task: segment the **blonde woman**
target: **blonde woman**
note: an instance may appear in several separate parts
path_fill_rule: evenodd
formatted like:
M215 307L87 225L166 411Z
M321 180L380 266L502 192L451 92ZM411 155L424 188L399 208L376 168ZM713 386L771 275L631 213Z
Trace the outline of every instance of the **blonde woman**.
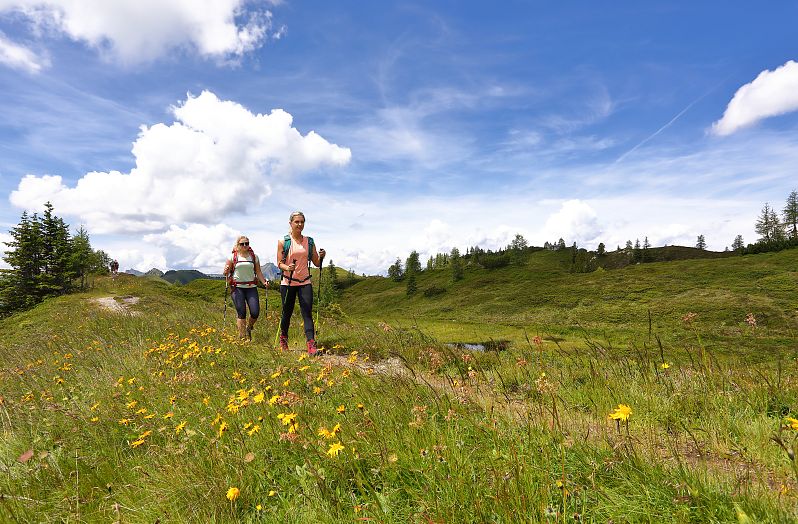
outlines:
M305 216L300 210L290 214L289 223L289 234L279 241L277 247L277 266L282 272L282 277L280 288L283 308L280 326L279 347L284 350L288 349L288 330L295 303L298 297L303 320L308 354L313 356L318 352L315 340L315 332L312 315L313 299L313 293L309 268L311 262L319 268L326 253L323 248L317 251L312 237L304 236Z
M268 290L269 284L262 273L259 259L250 246L249 238L243 235L238 237L234 246L231 259L227 260L223 272L232 288L232 300L236 310L238 334L241 339L251 340L251 333L258 318L260 308L256 282L260 281ZM247 320L247 308L249 308L249 320Z

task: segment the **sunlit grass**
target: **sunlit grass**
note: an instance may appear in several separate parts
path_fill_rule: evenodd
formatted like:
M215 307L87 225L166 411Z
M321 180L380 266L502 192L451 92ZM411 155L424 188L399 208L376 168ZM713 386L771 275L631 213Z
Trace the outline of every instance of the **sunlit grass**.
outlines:
M0 419L2 423L0 520L116 522L350 522L361 519L383 522L412 522L737 521L738 510L756 521L785 522L796 518L796 472L788 454L797 433L787 417L796 416L796 360L781 355L752 364L718 354L704 342L701 313L684 321L687 310L668 322L678 327L680 343L662 345L645 329L623 346L588 337L565 345L533 331L522 335L506 352L469 352L443 345L417 322L361 322L340 314L324 316L318 337L330 356L312 359L297 351L277 352L271 346L277 319L275 310L259 322L252 345L234 339L231 318L222 325L222 289L213 281L180 288L124 277L117 282L101 281L91 294L58 298L0 325L3 338ZM102 311L89 299L106 294L140 296L136 316ZM769 337L767 325L734 334L742 348L753 337Z

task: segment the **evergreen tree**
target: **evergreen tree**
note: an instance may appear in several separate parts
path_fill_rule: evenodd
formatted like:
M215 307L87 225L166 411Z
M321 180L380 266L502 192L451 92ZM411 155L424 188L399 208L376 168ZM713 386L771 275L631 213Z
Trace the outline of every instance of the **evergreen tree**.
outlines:
M605 254L605 250L606 248L604 244L605 243L599 243L598 247L597 248L597 255L601 256Z
M401 281L404 277L404 272L403 272L401 260L397 258L394 264L388 268L388 275L393 281L397 282Z
M427 262L426 266L426 270L431 271L434 267L434 259L431 255Z
M515 251L521 251L527 248L528 246L527 240L520 234L516 234L514 238L511 242L509 248Z
M794 190L788 195L785 207L783 211L784 224L787 229L788 237L793 240L798 240L798 191Z
M31 307L41 300L37 292L38 279L41 273L41 237L38 217L35 213L31 218L24 211L18 226L10 230L11 241L4 244L9 248L2 259L10 266L10 270L3 270L0 282L0 312L4 315L14 311L26 309Z
M413 296L417 291L416 274L416 270L411 269L406 272L406 293L408 297Z
M773 229L772 217L773 213L768 203L766 203L762 209L761 213L756 221L755 228L756 233L760 235L759 241L767 243L773 240Z
M636 239L632 252L632 258L634 262L641 262L642 260L642 251L639 239Z
M337 269L332 259L331 259L328 265L327 272L328 277L327 280L333 292L337 292L339 286L337 274Z
M738 234L735 238L732 244L732 249L736 252L741 252L744 248L744 241L742 235Z
M42 272L38 281L38 291L42 297L68 292L71 285L71 275L69 271L70 256L69 229L62 219L54 215L52 203L46 202L45 210L41 220L42 256Z
M82 225L71 240L70 273L75 276L73 277L80 280L79 289L85 289L87 284L87 279L92 267L94 254L91 248L88 232Z
M633 246L631 240L627 240L625 245L625 249L628 253L632 252Z
M706 250L706 243L705 238L703 234L697 236L696 248L703 250Z
M563 238L559 238L558 242L557 243L557 250L564 250L566 247L565 242Z
M464 275L463 265L462 260L459 251L455 246L452 250L450 254L450 264L452 272L452 281L456 282L462 279Z
M781 241L785 239L785 229L784 224L781 223L775 209L771 209L770 214L771 232L772 230L771 236L772 240L777 241Z
M405 270L408 274L411 270L416 273L421 272L421 266L419 258L419 255L417 251L413 250L408 257L405 266Z

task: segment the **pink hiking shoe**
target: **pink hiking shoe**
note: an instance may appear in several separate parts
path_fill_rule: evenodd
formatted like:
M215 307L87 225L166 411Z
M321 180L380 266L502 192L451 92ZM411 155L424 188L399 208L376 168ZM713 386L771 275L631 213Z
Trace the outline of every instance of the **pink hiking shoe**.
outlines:
M279 338L279 346L280 350L285 351L289 350L288 344L288 340L286 335L281 334Z
M315 340L312 339L307 341L307 352L309 356L314 356L318 354L319 352L318 348L316 346Z

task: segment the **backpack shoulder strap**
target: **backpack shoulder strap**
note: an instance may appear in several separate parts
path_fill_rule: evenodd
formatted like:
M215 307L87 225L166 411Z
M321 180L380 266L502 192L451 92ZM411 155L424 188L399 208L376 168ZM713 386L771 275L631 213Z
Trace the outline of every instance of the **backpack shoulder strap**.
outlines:
M290 235L285 235L284 239L283 250L283 262L285 262L287 258L290 248L291 243L291 239Z

